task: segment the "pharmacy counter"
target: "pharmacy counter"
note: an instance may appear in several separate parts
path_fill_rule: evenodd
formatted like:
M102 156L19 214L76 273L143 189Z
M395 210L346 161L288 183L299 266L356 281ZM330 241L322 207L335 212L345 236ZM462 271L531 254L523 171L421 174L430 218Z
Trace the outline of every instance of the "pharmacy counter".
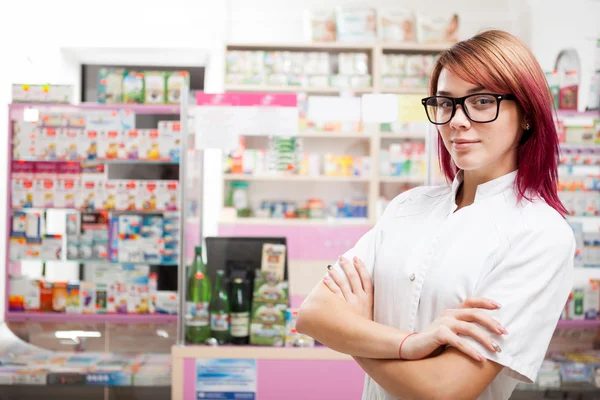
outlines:
M219 347L197 346L173 346L172 351L172 400L222 399L244 399L267 400L283 399L290 400L329 400L334 399L357 400L361 398L364 379L364 373L350 357L324 347L310 348L284 348L249 346L225 346Z

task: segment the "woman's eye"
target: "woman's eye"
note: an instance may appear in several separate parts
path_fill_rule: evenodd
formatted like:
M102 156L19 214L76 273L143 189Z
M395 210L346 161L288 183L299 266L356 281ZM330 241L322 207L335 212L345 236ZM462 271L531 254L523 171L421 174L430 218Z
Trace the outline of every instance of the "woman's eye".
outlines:
M472 104L475 105L483 106L487 105L491 105L495 103L495 99L490 97L486 97L488 96L484 97L480 97L472 98L471 101Z

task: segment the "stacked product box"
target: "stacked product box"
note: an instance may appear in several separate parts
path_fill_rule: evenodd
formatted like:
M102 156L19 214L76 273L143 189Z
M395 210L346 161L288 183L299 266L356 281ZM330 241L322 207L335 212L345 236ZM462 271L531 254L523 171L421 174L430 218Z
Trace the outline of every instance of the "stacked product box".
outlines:
M288 282L284 280L284 272L286 256L286 246L278 244L264 244L261 266L261 270L254 279L254 285L251 318L250 339L250 344L273 346L279 347L284 345L285 339L285 328L286 312L289 302L289 293Z
M179 217L177 213L165 213L153 215L120 215L112 217L110 224L110 261L116 263L176 264L178 260L179 236Z

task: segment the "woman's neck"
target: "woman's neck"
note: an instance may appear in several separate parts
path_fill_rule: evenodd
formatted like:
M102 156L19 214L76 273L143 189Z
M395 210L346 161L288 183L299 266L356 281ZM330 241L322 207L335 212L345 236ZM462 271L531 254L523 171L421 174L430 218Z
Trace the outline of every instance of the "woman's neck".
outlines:
M456 198L457 211L462 208L470 205L474 203L478 186L487 182L491 181L514 171L514 169L510 170L511 171L505 170L499 171L495 174L487 175L481 174L476 171L463 171L463 181L457 193Z

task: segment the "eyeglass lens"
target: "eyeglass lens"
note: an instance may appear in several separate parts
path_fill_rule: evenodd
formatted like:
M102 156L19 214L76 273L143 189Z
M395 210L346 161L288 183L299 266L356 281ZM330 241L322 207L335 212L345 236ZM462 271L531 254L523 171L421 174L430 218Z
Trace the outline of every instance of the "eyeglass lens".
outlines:
M466 98L463 104L464 110L468 117L475 122L488 122L492 121L497 117L498 109L498 101L493 95L476 95ZM437 96L429 99L426 103L426 108L429 119L434 123L441 124L448 123L452 117L455 106L452 99L441 96Z

